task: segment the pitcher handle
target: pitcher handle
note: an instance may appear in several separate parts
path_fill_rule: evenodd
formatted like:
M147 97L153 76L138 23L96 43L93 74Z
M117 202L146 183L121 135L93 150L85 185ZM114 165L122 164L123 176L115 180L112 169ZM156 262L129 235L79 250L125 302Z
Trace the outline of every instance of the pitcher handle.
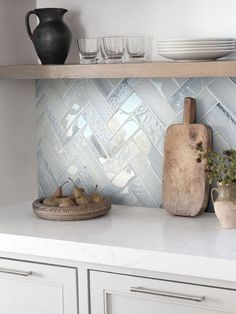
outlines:
M214 199L214 192L217 192L218 194L218 189L216 188L212 188L211 191L211 198L214 205L215 200Z
M29 21L30 16L33 14L35 14L35 13L34 11L30 11L26 13L25 20L26 29L29 36L32 41L32 33Z

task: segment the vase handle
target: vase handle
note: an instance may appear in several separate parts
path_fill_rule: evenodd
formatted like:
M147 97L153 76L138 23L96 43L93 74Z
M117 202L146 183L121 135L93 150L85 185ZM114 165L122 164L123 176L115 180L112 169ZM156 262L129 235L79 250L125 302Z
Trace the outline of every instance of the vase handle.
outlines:
M35 13L34 11L30 11L26 13L25 20L26 29L29 36L32 41L32 33L29 21L30 16L33 14L35 14Z
M218 194L218 189L216 188L212 188L211 191L211 197L213 205L215 201L214 198L214 192L217 192Z

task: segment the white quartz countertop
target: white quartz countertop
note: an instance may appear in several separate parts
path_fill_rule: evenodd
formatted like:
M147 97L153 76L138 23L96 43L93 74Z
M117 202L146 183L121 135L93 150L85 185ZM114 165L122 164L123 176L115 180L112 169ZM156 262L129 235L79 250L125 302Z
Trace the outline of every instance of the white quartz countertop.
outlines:
M236 230L230 230L222 229L214 214L205 214L196 218L171 217L164 209L136 208L114 205L108 215L97 219L69 222L56 222L39 219L32 212L31 201L20 204L0 208L0 252L14 253L100 264L146 270L232 281L236 281Z

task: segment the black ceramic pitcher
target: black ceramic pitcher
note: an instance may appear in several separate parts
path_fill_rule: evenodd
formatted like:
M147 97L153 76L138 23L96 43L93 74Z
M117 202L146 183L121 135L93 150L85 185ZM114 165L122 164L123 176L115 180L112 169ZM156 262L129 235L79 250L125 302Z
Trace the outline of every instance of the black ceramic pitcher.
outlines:
M63 18L64 14L68 11L66 9L58 8L43 8L39 9L36 9L27 13L25 19L27 32L33 43L38 56L42 63L43 64L64 64L69 52L72 37L71 32L68 26L64 23ZM39 19L39 24L36 28L32 34L30 26L29 21L31 14L35 14Z

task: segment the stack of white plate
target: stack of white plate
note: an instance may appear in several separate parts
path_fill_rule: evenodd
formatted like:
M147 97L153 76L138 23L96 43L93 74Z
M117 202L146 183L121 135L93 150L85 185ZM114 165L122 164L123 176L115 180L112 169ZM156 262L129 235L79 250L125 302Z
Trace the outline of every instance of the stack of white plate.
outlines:
M226 56L230 54L235 51L235 39L231 38L211 38L207 39L201 39L179 40L158 40L158 53L162 56L172 60L181 61L202 61L215 60Z

